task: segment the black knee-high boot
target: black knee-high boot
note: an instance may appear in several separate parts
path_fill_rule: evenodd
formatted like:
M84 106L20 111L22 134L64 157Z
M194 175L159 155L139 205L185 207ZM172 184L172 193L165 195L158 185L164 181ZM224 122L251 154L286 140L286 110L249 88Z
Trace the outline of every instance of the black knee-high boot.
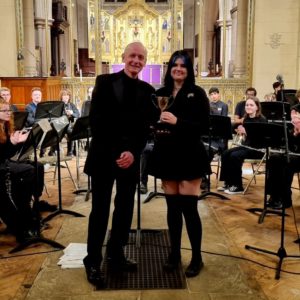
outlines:
M181 247L181 238L183 222L182 219L182 212L181 207L180 200L178 195L166 195L167 209L167 221L169 230L169 234L171 243L171 251L169 255L168 260L164 266L164 269L170 271L176 269L180 263L181 259L180 249Z
M201 220L199 215L197 206L198 202L198 196L186 195L181 195L182 211L185 219L186 227L189 239L191 244L192 250L192 258L190 263L188 267L185 272L187 277L193 277L198 275L203 265L201 253L202 228Z

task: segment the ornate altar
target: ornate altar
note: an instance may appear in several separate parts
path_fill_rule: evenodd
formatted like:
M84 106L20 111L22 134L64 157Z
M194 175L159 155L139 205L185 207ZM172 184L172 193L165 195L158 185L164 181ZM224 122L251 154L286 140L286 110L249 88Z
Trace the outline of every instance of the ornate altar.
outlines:
M99 45L99 50L101 54L101 61L110 64L122 64L122 54L125 47L128 43L135 41L140 41L148 48L148 57L147 64L156 65L161 65L168 61L173 51L182 48L183 44L182 12L183 8L182 1L170 1L161 5L152 5L141 0L129 0L125 3L115 4L113 5L101 0L99 1ZM95 5L89 5L89 57L95 59L95 42L97 43L95 27ZM173 12L176 18L170 18Z

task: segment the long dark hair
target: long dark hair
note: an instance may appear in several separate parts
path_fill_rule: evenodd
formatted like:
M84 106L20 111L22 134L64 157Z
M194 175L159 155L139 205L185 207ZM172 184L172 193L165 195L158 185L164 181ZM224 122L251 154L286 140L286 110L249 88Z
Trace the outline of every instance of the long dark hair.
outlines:
M195 83L195 79L193 65L192 61L187 51L183 50L178 50L173 53L168 63L168 67L165 75L164 82L165 86L169 89L173 89L174 84L174 80L171 76L171 68L174 66L177 59L180 58L182 59L187 70L187 78L185 79L184 86L194 85Z

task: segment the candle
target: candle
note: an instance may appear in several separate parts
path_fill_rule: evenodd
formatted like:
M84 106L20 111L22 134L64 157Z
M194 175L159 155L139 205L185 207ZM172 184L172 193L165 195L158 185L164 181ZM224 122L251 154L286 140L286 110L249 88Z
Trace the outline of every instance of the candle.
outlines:
M219 71L219 66L220 65L216 64L216 73L220 72Z
M82 83L82 69L79 70L80 74L80 80Z

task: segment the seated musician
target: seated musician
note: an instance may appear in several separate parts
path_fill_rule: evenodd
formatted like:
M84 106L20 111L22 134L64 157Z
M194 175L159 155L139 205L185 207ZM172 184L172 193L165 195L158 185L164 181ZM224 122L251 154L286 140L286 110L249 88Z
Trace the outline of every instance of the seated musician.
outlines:
M245 100L242 100L236 104L234 115L233 130L235 134L235 132L236 128L243 123L245 112ZM246 99L251 96L256 97L257 93L256 89L252 87L250 87L246 89L245 94L245 99Z
M17 112L18 110L17 106L16 106L13 104L11 104L11 92L9 88L5 87L1 87L0 90L0 95L9 105L10 103L10 105L12 112Z
M22 143L27 139L29 132L18 131L14 131L13 115L9 105L3 98L0 98L0 200L0 217L7 226L10 232L14 234L19 242L20 242L36 235L34 218L30 204L34 190L35 171L32 165L25 163L17 163L9 160L20 148Z
M212 87L209 89L210 105L210 115L215 115L228 117L228 105L224 102L221 100L221 96L218 88L216 87ZM221 138L213 137L211 137L210 142L208 138L209 137L203 137L202 139L205 145L206 149L208 153L210 164L216 155L218 160L218 156L227 148L228 141ZM204 177L202 177L201 185L201 189L207 189L208 185L208 179L205 175ZM209 146L209 141L210 143L210 149Z
M237 134L244 137L243 145L226 150L222 153L221 158L221 166L220 181L224 181L224 185L218 188L219 191L223 191L228 194L238 194L243 192L242 177L242 169L243 163L246 158L258 159L263 157L263 153L255 150L255 141L252 141L247 138L247 134L243 125L244 123L262 122L266 123L267 121L265 117L261 113L261 108L260 104L259 99L253 96L248 96L246 100L245 107L245 114L243 119L243 123L237 127Z
M74 143L70 138L72 132L74 120L80 116L80 115L79 111L75 105L74 103L70 102L72 97L71 91L68 89L62 89L60 92L59 96L60 100L64 102L64 107L63 114L67 116L69 120L69 125L67 131L67 155L69 156L73 156L71 155L75 154ZM54 147L51 147L51 149L49 153L50 156L54 154L55 149L55 145Z
M300 103L291 108L291 115L292 123L294 127L291 132L289 136L289 149L290 153L289 158L289 163L287 160L286 155L275 153L271 153L269 160L268 168L267 189L267 193L271 195L267 203L268 207L275 209L282 209L283 207L287 208L291 207L292 203L292 192L291 187L293 179L294 173L300 172L300 156L293 155L293 153L300 154Z

